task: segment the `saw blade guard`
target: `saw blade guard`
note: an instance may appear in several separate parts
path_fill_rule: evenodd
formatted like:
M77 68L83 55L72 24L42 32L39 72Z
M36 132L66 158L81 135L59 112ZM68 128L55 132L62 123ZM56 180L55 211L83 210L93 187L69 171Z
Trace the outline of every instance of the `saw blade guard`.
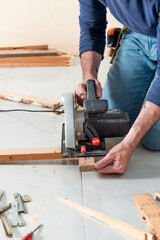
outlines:
M74 99L73 94L69 93L67 93L62 96L61 101L64 106L65 112L65 147L68 149L75 149L76 147L75 130L75 121L74 104Z

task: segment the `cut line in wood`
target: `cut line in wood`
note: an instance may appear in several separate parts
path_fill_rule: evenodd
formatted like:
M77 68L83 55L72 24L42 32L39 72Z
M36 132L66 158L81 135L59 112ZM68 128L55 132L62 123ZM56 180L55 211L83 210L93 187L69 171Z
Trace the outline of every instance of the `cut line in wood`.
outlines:
M124 233L133 238L140 240L152 240L154 239L153 235L141 229L124 222L106 215L94 210L84 206L71 201L67 199L57 198L56 198L57 200L62 202L67 205L90 217L97 219L102 222Z

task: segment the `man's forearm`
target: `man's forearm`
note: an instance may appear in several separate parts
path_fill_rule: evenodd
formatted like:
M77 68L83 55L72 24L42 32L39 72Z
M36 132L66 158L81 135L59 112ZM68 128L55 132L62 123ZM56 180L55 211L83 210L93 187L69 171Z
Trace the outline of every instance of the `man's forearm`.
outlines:
M131 128L129 132L125 138L124 137L123 143L128 145L132 150L133 151L145 135L151 128L160 118L160 107L150 102L146 101L143 106L141 111L135 122Z
M89 79L94 79L96 80L98 76L98 71L100 63L102 59L102 55L99 54L99 53L92 51L86 51L81 54L81 60L83 75L83 81L85 82Z

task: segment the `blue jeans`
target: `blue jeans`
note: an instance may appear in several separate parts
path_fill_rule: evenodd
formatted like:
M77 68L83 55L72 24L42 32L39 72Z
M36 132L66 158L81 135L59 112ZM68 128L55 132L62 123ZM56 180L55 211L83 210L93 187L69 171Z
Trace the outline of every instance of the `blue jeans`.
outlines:
M132 125L139 113L143 103L145 97L148 91L156 77L157 59L157 38L150 37L130 31L126 31L123 35L119 49L112 65L108 73L106 82L103 89L102 98L108 100L109 108L111 109L115 109L117 108L129 113L129 114ZM160 150L160 121L158 121L146 135L143 139L142 142L144 146L151 150Z

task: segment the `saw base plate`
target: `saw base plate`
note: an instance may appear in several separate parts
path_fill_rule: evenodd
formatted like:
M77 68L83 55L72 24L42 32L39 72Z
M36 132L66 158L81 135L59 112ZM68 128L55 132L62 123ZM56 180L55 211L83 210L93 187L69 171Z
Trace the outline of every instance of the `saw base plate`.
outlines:
M90 142L84 141L79 141L77 146L76 149L66 149L65 144L65 124L63 124L62 127L62 134L61 151L62 157L91 157L100 156L104 156L106 155L105 140L106 139L101 138L100 141L101 142L99 146L94 146L89 143ZM81 146L85 146L86 148L86 152L84 153L81 152Z

